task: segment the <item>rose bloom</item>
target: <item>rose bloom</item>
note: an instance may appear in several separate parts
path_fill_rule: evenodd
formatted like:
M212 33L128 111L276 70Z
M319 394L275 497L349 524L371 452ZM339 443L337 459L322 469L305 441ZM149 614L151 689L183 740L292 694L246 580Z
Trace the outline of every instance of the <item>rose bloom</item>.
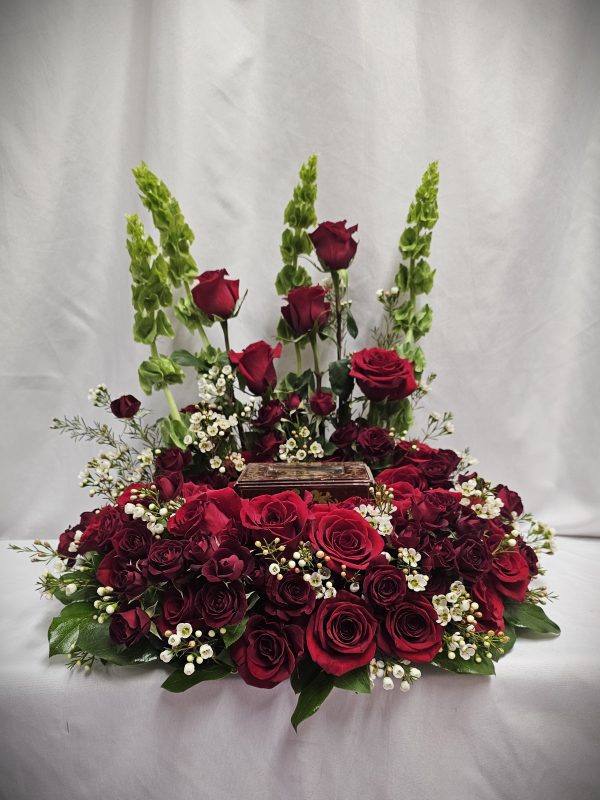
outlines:
M485 576L479 580L471 587L470 592L472 599L476 601L479 605L479 610L483 616L477 622L477 628L480 630L490 630L503 631L505 626L503 615L504 615L504 602L501 596L494 587L492 576Z
M400 400L410 395L417 387L412 363L405 359L400 358L395 351L385 350L378 347L360 350L352 356L351 363L350 376L354 377L364 395L371 400Z
M272 461L280 446L284 442L285 438L284 434L280 431L269 431L256 439L254 443L254 451L250 459L257 462ZM246 462L249 459L245 458Z
M106 552L112 548L112 544L111 539L119 530L130 523L129 518L120 509L115 506L106 506L93 515L80 539L78 553L82 555L90 551Z
M229 351L229 357L232 364L237 367L238 372L243 378L249 391L256 395L262 395L276 386L277 378L273 361L281 356L282 348L281 342L274 348L262 340L251 344L239 353Z
M185 466L189 465L192 457L190 452L185 452L176 447L172 447L163 450L156 458L154 463L157 471L162 473L181 472Z
M211 628L219 628L235 624L243 618L247 608L247 602L244 587L240 580L227 583L220 582L216 583L207 583L202 586L198 600L199 606L204 624Z
M315 248L316 254L321 264L326 270L335 271L348 268L356 253L358 243L351 236L357 231L358 225L346 228L346 220L336 222L322 222L309 236Z
M334 571L342 572L342 563L349 571L366 569L374 559L381 554L384 544L383 537L359 514L355 510L334 507L317 513L309 534L310 540L316 551L322 550L329 558L326 562L328 567Z
M442 644L442 628L437 622L437 613L430 602L426 598L415 597L415 599L406 600L393 610L388 613L380 626L377 641L379 648L384 652L394 657L417 662L429 662L437 655Z
M306 634L307 648L313 661L329 674L338 676L369 663L374 656L376 648L375 640L377 622L364 600L345 590L340 590L335 597L321 601L316 611L310 617Z
M357 438L359 431L359 427L353 420L336 428L336 430L330 435L330 441L342 450L350 448Z
M304 651L304 631L299 625L287 624L259 615L255 615L250 618L243 636L230 647L230 653L241 677L249 685L261 688L271 688L290 677Z
M122 644L129 648L147 637L150 629L151 619L143 609L137 608L115 613L111 618L109 630L110 638L117 644Z
M209 582L224 582L236 580L251 573L254 568L254 559L250 551L233 538L228 538L202 565L202 574Z
M167 528L172 535L178 537L188 537L196 533L200 533L216 535L235 528L242 503L241 499L237 493L228 487L223 489L207 490L187 500L168 521Z
M185 569L185 564L183 556L184 543L179 540L169 539L154 541L151 547L147 558L141 564L142 570L149 580L158 582L168 580L173 580L181 576Z
M240 515L240 520L243 527L251 531L256 539L271 541L278 536L283 543L291 545L297 543L305 529L309 518L309 509L305 502L292 491L286 491L271 495L262 495L249 499L243 499Z
M225 269L205 271L197 277L199 282L192 290L192 295L194 302L199 309L212 318L216 316L223 320L231 317L239 298L239 281L225 278L228 273Z
M297 392L292 392L286 397L285 402L285 406L288 411L295 411L299 407L302 402L301 396Z
M311 410L316 415L324 417L329 415L335 411L336 407L336 401L332 394L323 390L319 390L310 395L309 402Z
M180 622L189 622L195 629L199 628L203 620L200 605L200 595L196 586L188 584L177 588L169 586L162 596L162 610L156 621L157 628L164 637L166 630L174 631Z
M360 429L357 439L357 443L361 449L365 457L369 459L378 460L384 459L394 448L393 440L388 430L375 426Z
M111 586L116 593L125 595L129 598L139 597L147 587L147 580L132 562L117 555L114 550L105 556L98 566L96 573L96 579L101 586Z
M401 483L407 483L421 490L426 490L428 487L428 483L424 476L415 466L406 464L406 466L394 467L389 468L382 471L377 475L378 482L384 484L389 487Z
M111 540L114 549L120 557L134 560L145 558L148 553L153 540L152 535L145 524L137 520L132 520L112 536Z
M263 404L260 408L256 417L253 421L253 425L258 428L267 429L271 429L285 416L286 410L285 406L278 399L273 399Z
M295 335L300 336L316 330L320 330L326 325L331 307L329 303L325 301L326 291L320 285L314 286L304 286L291 290L286 298L288 305L281 308L282 315Z
M363 584L363 593L365 598L377 615L383 614L401 604L407 591L406 578L404 574L397 566L390 564L384 556L379 556L371 565L365 576Z
M141 404L139 400L132 395L124 395L111 402L110 409L114 416L120 419L131 418L139 411Z
M297 574L292 569L283 574L283 579L277 580L278 576L269 575L265 584L265 611L270 615L285 621L292 621L310 614L313 610L316 602L316 595L309 582L305 581L302 574Z
M154 482L159 492L160 498L164 501L169 501L181 496L183 485L183 473L177 471L168 473L156 474Z
M448 488L450 477L457 467L461 459L454 450L433 448L425 444L417 441L402 441L396 444L393 461L397 465L411 465L418 469L427 480L432 488Z
M493 557L491 571L494 581L494 586L499 593L508 599L519 602L524 601L530 580L530 572L527 560L517 551L504 551Z

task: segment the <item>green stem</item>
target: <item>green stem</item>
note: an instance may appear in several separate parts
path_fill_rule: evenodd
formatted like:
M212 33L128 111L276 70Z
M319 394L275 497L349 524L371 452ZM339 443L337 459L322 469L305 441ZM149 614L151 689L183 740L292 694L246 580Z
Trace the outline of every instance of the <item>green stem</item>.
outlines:
M198 324L198 331L200 335L202 341L203 349L206 349L211 345L203 326L199 321ZM195 305L193 299L189 284L185 283L185 289L187 298L191 305Z
M296 375L300 375L302 371L302 361L301 348L298 342L295 343L296 367Z
M313 353L314 363L314 369L316 380L316 385L317 391L321 389L322 374L320 369L318 353L318 347L316 339L316 335L314 332L310 337L311 348Z
M163 387L163 392L169 407L170 415L175 421L181 421L181 416L179 412L177 404L169 386ZM158 358L159 354L155 340L151 345L151 355Z
M228 320L224 320L220 322L223 333L225 344L226 352L229 353L231 348L230 347L228 328Z
M336 335L337 357L339 361L342 357L342 323L341 300L340 278L338 273L332 270L331 274L334 291L335 305L336 329Z

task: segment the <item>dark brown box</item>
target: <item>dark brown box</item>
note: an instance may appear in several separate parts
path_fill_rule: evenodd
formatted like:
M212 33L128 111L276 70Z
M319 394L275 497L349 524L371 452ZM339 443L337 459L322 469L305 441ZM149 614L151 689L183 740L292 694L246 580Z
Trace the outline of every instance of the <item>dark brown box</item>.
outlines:
M322 503L338 501L354 496L369 498L369 487L373 484L373 476L368 466L360 462L311 462L309 463L251 463L244 468L235 486L236 490L241 497L248 498L264 494L273 494L287 490L300 494L306 490L311 492L316 502Z

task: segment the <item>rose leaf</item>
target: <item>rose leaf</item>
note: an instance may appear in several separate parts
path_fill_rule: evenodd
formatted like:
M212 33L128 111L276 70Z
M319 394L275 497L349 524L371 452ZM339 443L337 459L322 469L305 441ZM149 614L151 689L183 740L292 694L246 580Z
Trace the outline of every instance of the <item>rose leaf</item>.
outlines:
M291 718L292 725L296 733L300 723L316 713L331 691L334 684L334 677L323 672L321 672L300 692L295 710Z
M560 629L558 625L549 619L541 607L528 602L516 603L511 602L506 605L504 613L505 620L519 628L523 628L536 633L557 636L561 633Z

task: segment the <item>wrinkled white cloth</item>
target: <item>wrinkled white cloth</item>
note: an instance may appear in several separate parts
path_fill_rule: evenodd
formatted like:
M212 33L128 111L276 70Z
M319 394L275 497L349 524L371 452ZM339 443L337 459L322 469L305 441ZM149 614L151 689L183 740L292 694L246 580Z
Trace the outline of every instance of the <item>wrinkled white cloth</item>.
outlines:
M261 338L273 341L281 303L274 289L283 214L302 162L312 151L320 154L318 217L359 223L359 250L351 269L353 308L361 330L356 347L369 345L369 331L379 318L375 289L390 286L398 260L397 243L413 193L429 161L440 159L440 221L434 233L430 263L438 270L432 296L434 326L424 343L430 369L439 375L427 407L454 410L457 434L442 443L460 449L470 445L484 475L520 490L529 510L564 533L597 533L600 501L590 455L600 444L600 418L595 408L600 391L599 148L600 4L594 0L419 1L264 0L109 0L99 3L70 0L6 0L0 9L0 266L2 277L0 344L1 537L56 535L92 504L77 492L77 474L95 447L75 446L47 429L53 415L95 414L85 401L88 388L104 381L114 394L140 394L136 371L148 348L133 344L124 214L141 210L130 169L144 159L172 189L197 237L193 251L200 270L226 267L249 293L241 315L230 327L235 350ZM177 396L183 404L196 399L192 380ZM153 397L152 409L164 412L162 397ZM199 346L184 335L176 345ZM221 345L218 327L209 336ZM294 362L287 352L280 369Z
M448 674L428 667L408 694L376 688L370 697L334 690L316 715L303 723L295 735L289 721L296 700L288 683L271 690L252 689L235 676L175 695L160 688L168 668L100 668L89 675L67 671L62 656L47 661L46 628L61 607L58 602L39 599L32 588L43 567L13 552L0 559L0 640L4 646L0 665L0 800L104 800L110 796L138 800L184 796L228 800L242 796L248 800L314 800L325 797L335 800L422 798L501 800L596 800L600 793L600 694L597 689L598 658L596 575L600 546L596 538L560 538L559 556L545 559L548 587L561 596L546 611L563 629L557 639L518 638L512 653L497 665L497 675L490 678Z

